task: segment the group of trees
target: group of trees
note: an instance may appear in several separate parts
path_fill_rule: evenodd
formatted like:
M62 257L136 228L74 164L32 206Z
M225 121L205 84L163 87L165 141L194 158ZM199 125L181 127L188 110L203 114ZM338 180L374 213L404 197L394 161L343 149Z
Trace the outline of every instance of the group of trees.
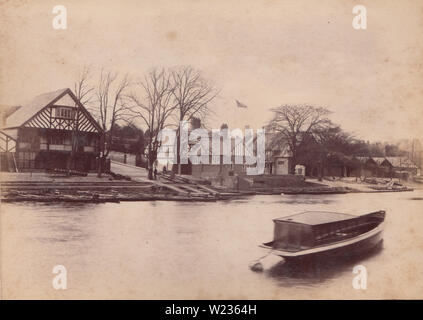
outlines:
M180 121L192 121L194 117L203 120L211 113L210 104L219 92L198 71L188 66L171 69L153 69L141 78L130 78L128 74L121 76L115 72L102 70L96 80L89 68L84 68L75 84L75 94L82 104L86 106L98 121L103 131L100 141L100 163L98 171L99 176L104 171L102 167L113 145L113 140L120 128L119 124L138 124L145 128L143 136L143 145L139 144L138 153L143 153L146 148L148 161L149 177L153 177L153 165L157 158L157 154L161 143L159 139L159 132L166 127L173 126L177 128ZM177 151L178 163L180 158L178 145ZM179 129L176 136L179 137Z
M339 156L372 156L376 157L389 156L402 156L407 154L396 145L392 144L372 143L357 139L352 135L342 130L340 126L334 123L328 118L330 111L324 108L307 105L283 105L273 109L273 117L267 126L267 130L274 133L270 146L288 146L292 156L290 173L294 173L296 164L313 160L323 164L329 155L337 154Z
M114 151L126 153L137 154L144 154L145 147L144 138L144 131L134 124L130 123L131 124L118 125L120 124L115 124L113 130L113 136L111 140L111 144L110 149Z
M181 172L179 128L180 120L200 124L212 112L211 103L219 92L198 71L188 66L171 69L153 69L140 78L130 78L128 74L120 75L115 72L103 70L96 76L85 66L75 84L74 91L80 102L90 110L102 128L102 134L100 138L100 159L97 174L101 175L105 161L112 149L124 148L124 151L140 154L146 153L150 179L153 175L153 168L161 142L158 135L162 129L173 125L177 130L177 154L178 172ZM279 145L287 145L292 156L292 164L290 171L294 174L295 166L307 157L320 157L321 162L329 153L363 156L390 156L403 155L404 153L397 145L365 142L354 138L351 134L345 132L328 118L330 112L325 108L308 105L283 105L273 109L273 117L266 129L274 133L270 146ZM129 148L120 142L131 137L133 140ZM136 124L142 126L145 132L138 128ZM74 143L79 139L73 139Z

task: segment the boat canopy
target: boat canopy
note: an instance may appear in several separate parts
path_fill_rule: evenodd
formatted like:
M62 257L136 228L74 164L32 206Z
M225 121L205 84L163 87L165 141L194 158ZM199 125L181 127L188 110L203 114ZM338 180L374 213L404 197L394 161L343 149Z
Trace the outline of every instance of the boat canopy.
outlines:
M274 243L272 246L278 248L283 248L287 250L297 250L301 248L312 247L323 243L327 243L333 241L338 241L342 238L354 236L383 221L385 215L385 211L380 211L358 216L349 214L332 212L318 211L308 211L277 219L274 219Z
M295 223L313 226L324 224L337 222L357 218L356 216L349 214L333 212L319 211L308 211L299 213L289 216L281 218L274 219L275 222L280 222Z

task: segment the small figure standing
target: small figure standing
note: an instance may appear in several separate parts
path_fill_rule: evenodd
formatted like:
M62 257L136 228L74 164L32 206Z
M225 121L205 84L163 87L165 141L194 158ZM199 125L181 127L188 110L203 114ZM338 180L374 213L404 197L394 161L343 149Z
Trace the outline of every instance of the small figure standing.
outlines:
M154 172L154 180L157 180L157 167L155 167Z

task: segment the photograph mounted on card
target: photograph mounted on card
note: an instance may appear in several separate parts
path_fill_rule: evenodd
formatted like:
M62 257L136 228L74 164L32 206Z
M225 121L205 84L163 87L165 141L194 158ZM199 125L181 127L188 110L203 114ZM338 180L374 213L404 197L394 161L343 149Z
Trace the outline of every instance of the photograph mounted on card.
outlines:
M302 0L134 1L35 1L21 0L0 2L0 242L0 267L1 299L175 299L179 300L254 299L422 299L423 227L423 157L422 104L423 0L330 1ZM200 317L209 314L260 314L259 304L219 304L209 306L169 303L161 314Z

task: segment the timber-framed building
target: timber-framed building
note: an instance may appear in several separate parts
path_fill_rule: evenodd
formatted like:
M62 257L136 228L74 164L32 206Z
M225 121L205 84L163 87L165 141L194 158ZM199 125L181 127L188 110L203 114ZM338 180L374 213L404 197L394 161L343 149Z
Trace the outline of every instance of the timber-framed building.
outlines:
M99 146L102 130L100 126L69 88L42 94L36 97L27 105L9 108L10 112L4 110L0 133L1 171L33 171L49 169L72 169L86 172L96 170L99 153Z

